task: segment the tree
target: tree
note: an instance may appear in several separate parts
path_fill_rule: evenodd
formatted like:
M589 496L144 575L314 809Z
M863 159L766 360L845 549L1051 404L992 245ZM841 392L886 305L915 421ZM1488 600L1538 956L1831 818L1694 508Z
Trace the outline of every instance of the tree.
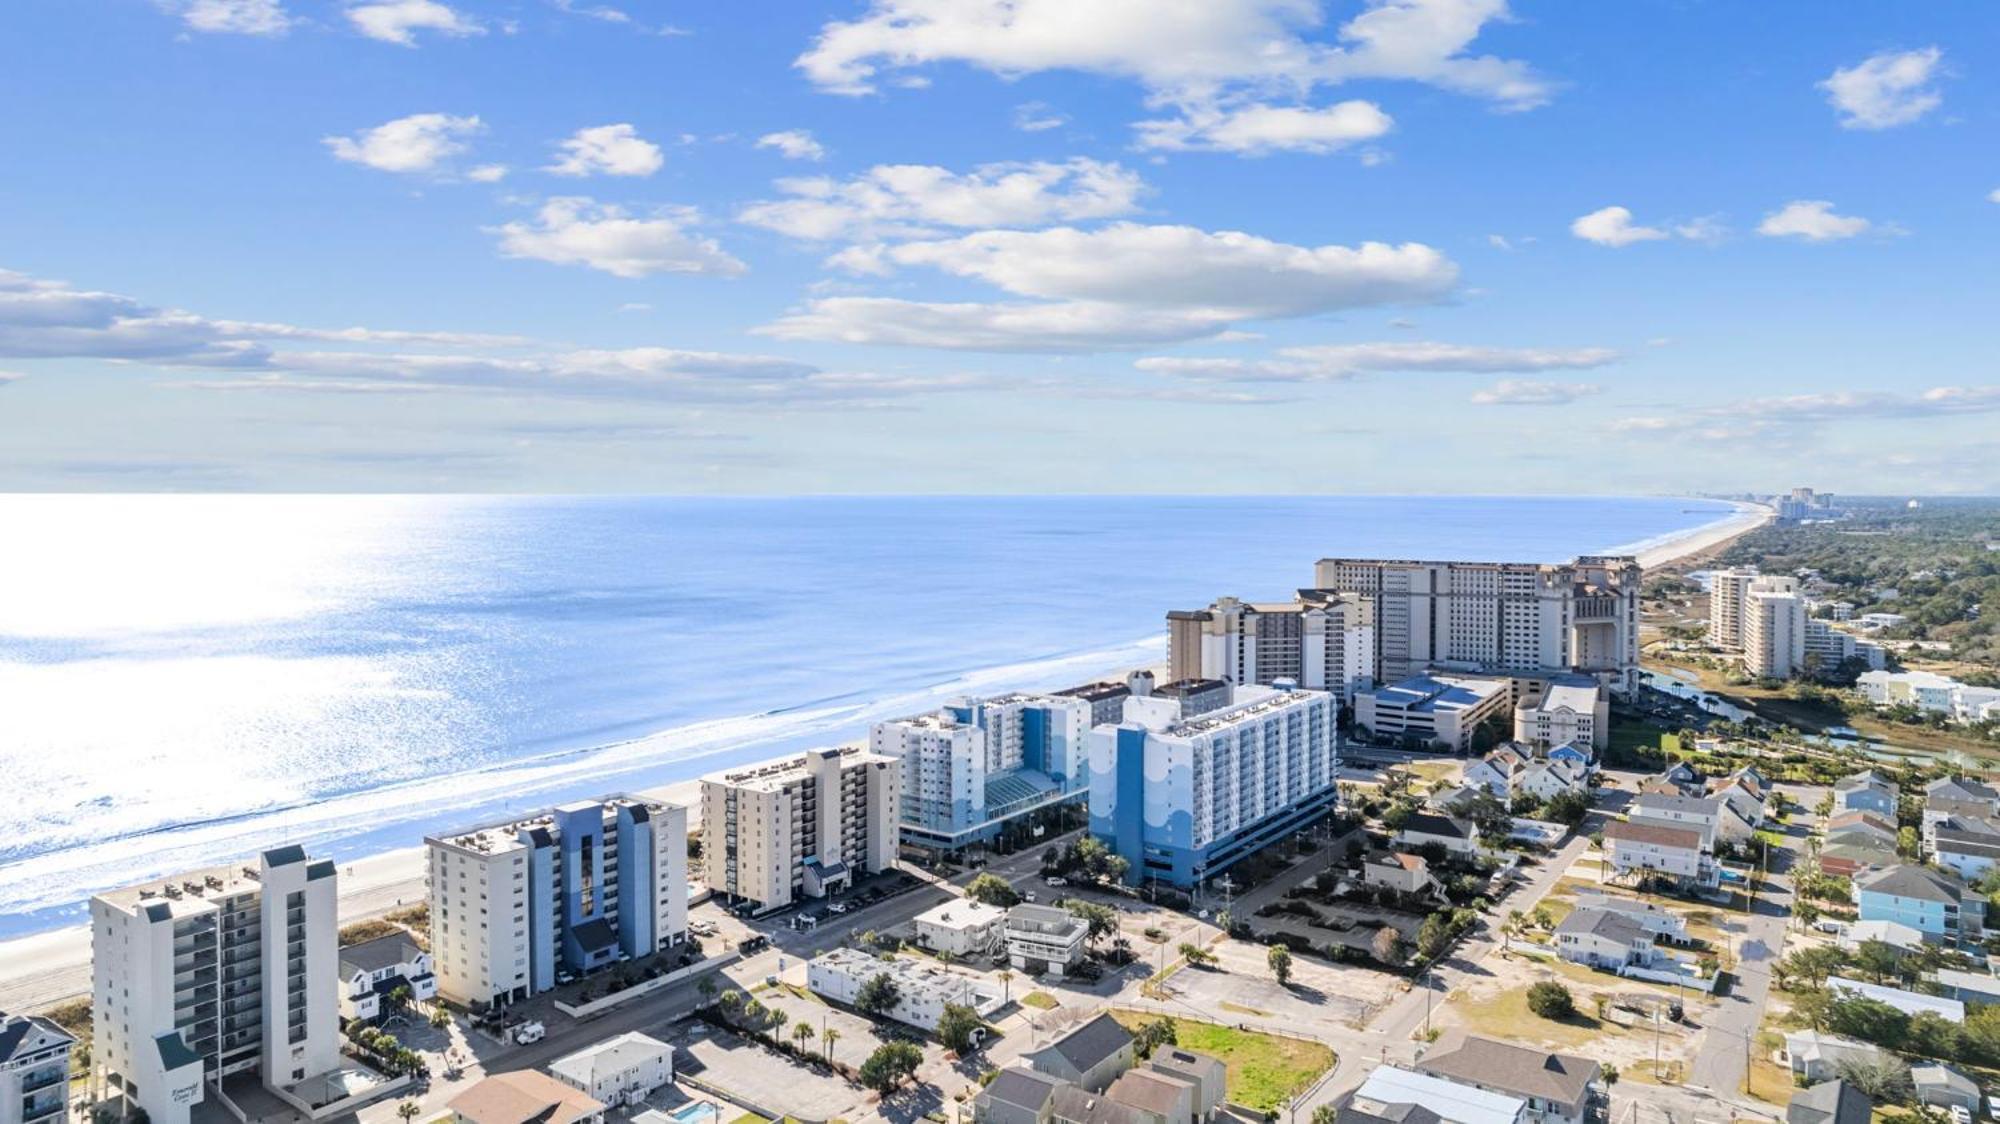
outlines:
M810 1041L816 1037L816 1033L810 1025L804 1022L800 1022L793 1027L792 1035L801 1053L808 1051Z
M1901 1049L1908 1035L1910 1019L1908 1015L1884 1002L1862 998L1844 998L1834 1000L1828 1015L1828 1029L1835 1034L1855 1038L1892 1050Z
M1230 910L1224 909L1216 914L1215 923L1217 927L1225 932L1229 932L1232 927L1233 918Z
M1419 929L1417 937L1417 952L1421 961L1433 961L1447 950L1456 935L1452 926L1443 914L1433 913L1425 918Z
M1912 1080L1909 1065L1894 1057L1879 1055L1873 1058L1851 1056L1843 1059L1836 1068L1839 1077L1854 1086L1877 1104L1908 1104L1912 1096Z
M1600 1073L1604 1082L1608 1086L1616 1083L1620 1075L1618 1068L1610 1062L1600 1062Z
M1482 789L1462 805L1462 814L1476 825L1481 835L1489 839L1505 840L1511 831L1512 819L1507 805L1491 792Z
M826 1059L831 1066L834 1062L834 1056L833 1051L835 1042L842 1036L839 1029L828 1027L821 1033Z
M774 1007L767 1009L766 1015L774 1038L778 1037L790 1020L790 1015L783 1010Z
M1823 945L1799 949L1785 957L1779 962L1785 975L1795 980L1801 980L1815 988L1823 986L1827 977L1842 968L1846 962L1846 955L1835 946Z
M1135 1055L1142 1060L1149 1057L1160 1045L1177 1045L1177 1029L1173 1019L1163 1016L1142 1024L1134 1035L1135 1047Z
M1863 941L1855 951L1855 963L1858 968L1872 976L1875 983L1882 984L1889 976L1898 973L1900 966L1900 954L1898 949L1884 941L1869 938Z
M1013 972L1008 969L1003 969L996 973L996 977L1003 985L1003 1004L1011 997L1011 986L1010 982L1013 977Z
M906 1080L914 1075L922 1060L921 1050L911 1043L899 1040L882 1044L863 1062L858 1075L863 1085L885 1096L893 1092Z
M982 873L967 886L966 897L986 905L1005 908L1018 904L1022 899L1007 881L991 873Z
M1215 961L1215 956L1194 942L1182 942L1178 947L1179 954L1186 960L1189 965L1199 967L1205 966Z
M1340 1112L1334 1104L1320 1104L1314 1109L1310 1119L1310 1124L1336 1124Z
M734 989L730 989L721 993L719 1000L720 1005L725 1017L733 1021L735 1016L741 1008L744 998L742 993Z
M1817 904L1809 900L1799 899L1794 902L1793 913L1801 925L1810 928L1816 923L1820 916L1821 910Z
M412 1120L423 1111L415 1101L405 1100L399 1104L396 1111L398 1116L406 1123Z
M1565 1019L1574 1015L1575 1009L1573 995L1565 985L1552 981L1544 980L1531 985L1527 993L1527 1005L1534 1014L1547 1019L1556 1020Z
M697 989L702 998L705 1005L714 1003L717 992L717 986L712 977L703 976L698 983Z
M447 1008L440 1004L433 1007L429 1016L429 1025L436 1029L444 1029L450 1025L451 1017Z
M949 1049L962 1055L972 1049L975 1034L982 1026L980 1018L973 1009L961 1005L948 1003L944 1007L936 1029L940 1041Z
M1941 1059L1959 1059L1964 1052L1965 1036L1960 1026L1931 1011L1926 1011L1910 1018L1903 1047L1912 1054Z
M1064 908L1073 916L1087 923L1086 944L1092 945L1103 936L1116 932L1118 927L1116 912L1107 906L1079 899L1070 899L1064 903Z
M1398 966L1405 960L1404 943L1396 929L1390 926L1379 927L1371 941L1371 953L1376 961L1386 966Z
M1267 955L1267 963L1274 977L1281 986L1288 986L1292 968L1292 956L1288 949L1281 945L1276 945L1271 947Z
M1567 790L1558 794L1548 802L1543 815L1548 819L1574 828L1587 817L1592 805L1591 797L1587 792L1579 790Z
M894 979L884 971L872 977L865 982L857 994L854 1005L861 1011L871 1014L881 1014L895 1007L901 999L900 991Z

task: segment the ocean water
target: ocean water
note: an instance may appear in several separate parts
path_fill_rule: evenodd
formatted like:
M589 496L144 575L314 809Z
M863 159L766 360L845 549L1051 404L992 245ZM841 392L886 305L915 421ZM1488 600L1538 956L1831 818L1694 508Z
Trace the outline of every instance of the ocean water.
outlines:
M1359 497L1205 498L807 498L785 499L168 496L10 496L0 508L0 938L74 921L89 893L188 865L228 860L286 839L343 859L416 843L423 832L564 798L680 780L736 762L864 735L869 721L924 709L955 693L1064 686L1164 657L1163 613L1225 595L1278 598L1311 581L1313 560L1328 555L1546 560L1642 544L1722 519L1728 505L1684 499Z

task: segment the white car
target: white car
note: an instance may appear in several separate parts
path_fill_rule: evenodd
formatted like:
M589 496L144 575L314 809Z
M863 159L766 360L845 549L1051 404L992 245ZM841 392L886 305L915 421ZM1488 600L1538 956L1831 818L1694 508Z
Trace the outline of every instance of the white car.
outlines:
M1024 901L1031 904L1036 902L1036 895L1032 892L1024 892L1021 896Z
M848 912L849 906L844 903L838 902L829 903L828 908L828 912L838 915Z
M1062 887L1067 885L1066 878L1059 876L1051 876L1044 879L1045 885L1052 887Z

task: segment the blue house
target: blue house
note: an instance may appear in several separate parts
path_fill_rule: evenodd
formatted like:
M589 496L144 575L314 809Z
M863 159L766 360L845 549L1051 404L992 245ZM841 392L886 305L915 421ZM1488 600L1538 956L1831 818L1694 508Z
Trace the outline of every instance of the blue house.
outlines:
M1982 939L1984 931L1984 899L1951 876L1919 866L1897 865L1857 877L1854 882L1861 921L1888 921L1912 927L1934 942L1973 942Z
M1897 813L1897 791L1895 785L1871 769L1839 779L1833 787L1834 812L1869 811L1894 819Z
M1566 743L1548 750L1547 758L1552 762L1566 762L1580 767L1586 774L1594 764L1594 756L1587 747L1580 747L1574 743Z

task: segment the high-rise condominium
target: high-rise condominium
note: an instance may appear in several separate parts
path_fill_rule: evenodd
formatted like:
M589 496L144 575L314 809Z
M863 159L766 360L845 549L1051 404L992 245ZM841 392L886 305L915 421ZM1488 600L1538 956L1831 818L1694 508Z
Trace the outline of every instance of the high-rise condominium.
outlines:
M1717 647L1742 653L1745 670L1759 677L1786 678L1803 669L1807 647L1807 615L1797 579L1789 576L1759 574L1755 569L1741 568L1714 572L1710 577L1710 616L1708 642Z
M532 816L426 837L433 967L442 996L477 1010L523 1000L573 975L579 976L683 942L687 925L687 809L680 805L621 795L565 804Z
M877 723L871 731L871 751L901 761L899 815L903 843L942 850L955 850L994 838L1010 824L1025 822L1043 809L1084 800L1088 782L1086 739L1093 715L1093 702L1079 696L1012 694L988 699L955 699L933 713Z
M712 774L702 779L703 862L706 882L715 892L754 903L761 909L774 909L803 897L819 897L851 884L859 875L893 868L897 852L901 762L896 758L852 747L816 749L797 756Z
M1374 601L1359 595L1307 589L1290 602L1250 603L1223 597L1204 610L1169 611L1170 678L1175 681L1210 679L1235 684L1271 684L1285 679L1310 689L1330 691L1342 704L1373 684L1375 673Z
M185 1124L206 1088L233 1074L255 1071L266 1086L281 1092L339 1066L336 869L330 860L311 860L298 845L265 851L255 863L205 869L98 895L91 900L93 983L92 1081L102 1095L144 1110L153 1124Z

